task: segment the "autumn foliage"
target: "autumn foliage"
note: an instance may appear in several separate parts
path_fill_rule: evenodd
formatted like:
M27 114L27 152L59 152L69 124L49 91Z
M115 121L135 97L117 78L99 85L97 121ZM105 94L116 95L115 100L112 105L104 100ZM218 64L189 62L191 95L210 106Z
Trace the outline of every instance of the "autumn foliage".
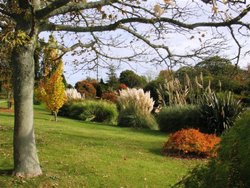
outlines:
M102 95L102 99L103 99L116 103L117 101L118 96L117 95L115 92L104 92Z
M122 84L119 84L118 90L128 89L126 88L128 88L126 84L120 83Z
M57 120L57 114L59 110L63 105L65 102L67 98L65 92L65 87L62 81L62 75L63 65L61 61L56 71L50 77L40 81L39 86L40 94L40 98L46 105L49 110L54 113L55 117L55 120Z
M79 93L80 93L87 98L95 98L96 94L96 90L93 84L90 82L86 80L82 80L84 81L80 81L76 83L75 87Z
M47 47L47 48L44 49L44 57L43 78L40 80L38 89L37 90L38 98L45 103L45 104L50 111L54 114L55 118L56 122L57 120L57 114L59 110L63 105L66 102L67 98L65 91L65 86L64 86L62 74L63 74L63 63L61 59L57 57L59 57L59 53L57 49ZM49 43L52 44L57 45L57 43L53 36L50 36Z
M216 149L216 145L220 142L220 138L213 134L205 134L198 131L200 130L192 129L183 129L181 130L176 132L170 135L170 137L166 143L164 145L163 149L163 153L167 155L177 155L187 157L187 156L200 157L215 157L217 154Z

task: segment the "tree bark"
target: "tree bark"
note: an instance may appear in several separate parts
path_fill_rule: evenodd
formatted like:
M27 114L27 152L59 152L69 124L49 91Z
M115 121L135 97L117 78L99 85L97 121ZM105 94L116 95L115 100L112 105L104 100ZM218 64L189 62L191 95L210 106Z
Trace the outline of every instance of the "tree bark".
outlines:
M32 43L17 47L13 49L12 56L13 79L15 111L14 134L14 170L13 175L21 177L32 177L37 176L42 174L37 154L35 139L33 121L33 101L34 79L34 52L35 46L33 42Z

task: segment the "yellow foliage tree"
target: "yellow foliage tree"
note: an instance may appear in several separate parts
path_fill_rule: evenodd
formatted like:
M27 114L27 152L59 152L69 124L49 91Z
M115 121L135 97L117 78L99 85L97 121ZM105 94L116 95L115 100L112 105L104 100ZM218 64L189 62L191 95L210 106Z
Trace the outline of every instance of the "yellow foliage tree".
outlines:
M59 110L65 102L67 98L65 92L65 87L63 81L62 72L63 74L63 64L62 60L59 57L57 49L49 48L45 48L44 53L45 58L44 61L44 76L42 80L39 83L38 98L39 96L40 100L44 102L49 110L54 114L55 120L56 122L57 120L57 114ZM56 41L51 36L50 39L49 43L54 42L56 45Z

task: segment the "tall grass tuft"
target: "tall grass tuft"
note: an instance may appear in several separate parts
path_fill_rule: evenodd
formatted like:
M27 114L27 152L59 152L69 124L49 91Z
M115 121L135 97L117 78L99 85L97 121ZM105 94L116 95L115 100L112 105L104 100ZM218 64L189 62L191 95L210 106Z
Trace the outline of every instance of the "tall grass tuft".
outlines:
M143 93L145 92L141 89L137 89L133 88L133 89L120 90L120 95L118 98L118 103L119 113L118 122L118 126L128 127L145 128L156 129L159 127L158 126L151 112L153 110L154 102L152 98L150 98L150 94L149 92Z

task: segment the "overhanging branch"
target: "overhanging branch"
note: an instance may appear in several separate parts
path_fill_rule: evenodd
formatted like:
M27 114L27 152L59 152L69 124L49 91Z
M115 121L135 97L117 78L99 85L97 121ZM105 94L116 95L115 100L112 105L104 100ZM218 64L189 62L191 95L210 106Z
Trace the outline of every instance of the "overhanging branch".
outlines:
M113 23L107 25L93 26L83 27L79 26L65 25L60 25L52 23L43 23L43 28L42 26L41 31L47 31L45 30L54 31L61 31L82 32L94 32L109 31L114 30L118 28L120 24L133 23L152 24L161 23L159 22L166 23L176 26L187 29L192 29L190 30L200 27L228 27L232 25L241 25L242 23L240 20L247 15L250 10L250 6L247 7L247 8L242 11L239 15L232 19L227 21L221 22L207 22L189 23L191 24L186 23L173 19L165 17L155 18L150 18L152 19L139 17L133 18L129 18L121 19Z

